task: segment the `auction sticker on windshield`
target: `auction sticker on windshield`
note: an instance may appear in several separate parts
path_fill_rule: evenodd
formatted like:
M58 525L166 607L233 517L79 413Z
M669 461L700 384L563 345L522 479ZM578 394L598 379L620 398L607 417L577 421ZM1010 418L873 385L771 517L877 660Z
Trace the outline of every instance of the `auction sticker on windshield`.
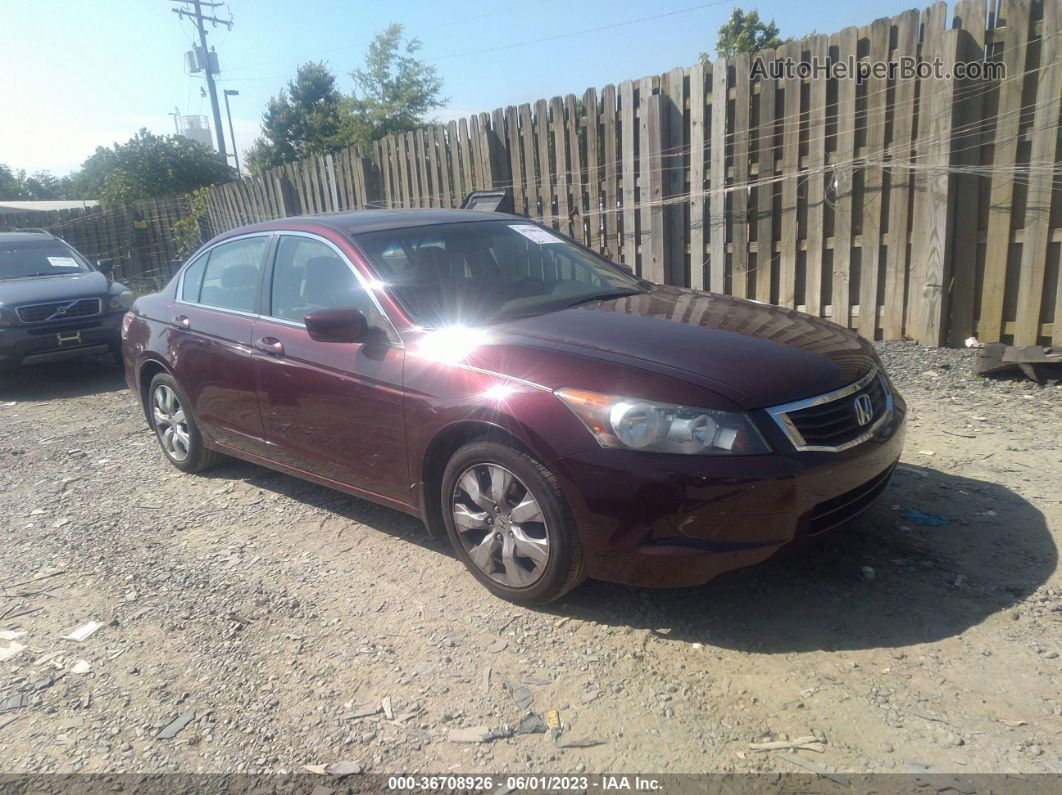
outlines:
M69 267L78 268L78 263L73 257L59 257L49 256L47 259L52 267L60 267L64 268Z
M534 242L541 245L562 242L560 239L548 231L536 226L528 224L516 224L509 227Z

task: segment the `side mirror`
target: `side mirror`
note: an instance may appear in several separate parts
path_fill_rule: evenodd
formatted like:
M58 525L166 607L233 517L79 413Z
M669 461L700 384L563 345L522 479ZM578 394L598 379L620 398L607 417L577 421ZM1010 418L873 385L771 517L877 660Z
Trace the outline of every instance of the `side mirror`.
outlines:
M305 316L304 321L306 329L311 339L321 342L359 342L365 339L369 330L367 318L358 310L353 308L335 308L319 310Z
M113 260L109 258L97 260L97 267L100 272L108 276L113 271L114 265Z

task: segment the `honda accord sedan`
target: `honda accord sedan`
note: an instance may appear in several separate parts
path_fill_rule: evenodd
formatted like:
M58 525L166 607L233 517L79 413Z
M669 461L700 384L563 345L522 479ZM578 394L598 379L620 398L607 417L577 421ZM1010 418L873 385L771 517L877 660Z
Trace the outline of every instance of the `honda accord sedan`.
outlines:
M244 459L398 509L423 520L430 532L447 535L456 554L476 579L497 596L531 605L558 598L589 576L639 586L689 586L765 560L786 546L841 526L870 506L888 484L902 447L905 408L870 344L840 326L788 309L720 295L649 283L553 231L521 217L474 211L366 211L292 218L232 230L201 247L163 291L138 298L123 322L123 349L129 386L140 401L166 458L182 472L200 472L226 455Z

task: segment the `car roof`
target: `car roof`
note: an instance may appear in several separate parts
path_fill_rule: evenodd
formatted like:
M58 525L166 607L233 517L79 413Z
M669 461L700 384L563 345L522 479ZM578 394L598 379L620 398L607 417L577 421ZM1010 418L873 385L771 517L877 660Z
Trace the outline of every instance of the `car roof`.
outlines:
M59 239L47 232L21 231L15 231L11 232L0 232L0 242L5 243L28 243L35 242L39 243L44 242L54 243Z
M527 222L528 218L503 213L469 210L437 209L375 209L356 211L296 216L289 217L241 228L232 232L244 232L258 230L282 230L286 228L299 229L309 224L328 227L347 235L354 236L365 233L443 224L491 221L518 220Z

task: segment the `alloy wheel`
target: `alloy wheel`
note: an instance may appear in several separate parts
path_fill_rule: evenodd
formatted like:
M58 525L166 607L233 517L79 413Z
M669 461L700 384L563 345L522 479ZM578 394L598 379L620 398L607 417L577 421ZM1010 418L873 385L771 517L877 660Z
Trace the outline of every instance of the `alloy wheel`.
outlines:
M500 584L513 588L524 588L532 585L542 576L549 558L549 538L544 514L540 505L526 485L508 469L493 463L480 463L467 468L456 481L451 508L455 527L465 550L478 568Z
M155 388L152 398L152 413L156 432L165 453L175 461L181 462L187 458L190 450L190 439L186 415L174 390L165 384L160 384Z

